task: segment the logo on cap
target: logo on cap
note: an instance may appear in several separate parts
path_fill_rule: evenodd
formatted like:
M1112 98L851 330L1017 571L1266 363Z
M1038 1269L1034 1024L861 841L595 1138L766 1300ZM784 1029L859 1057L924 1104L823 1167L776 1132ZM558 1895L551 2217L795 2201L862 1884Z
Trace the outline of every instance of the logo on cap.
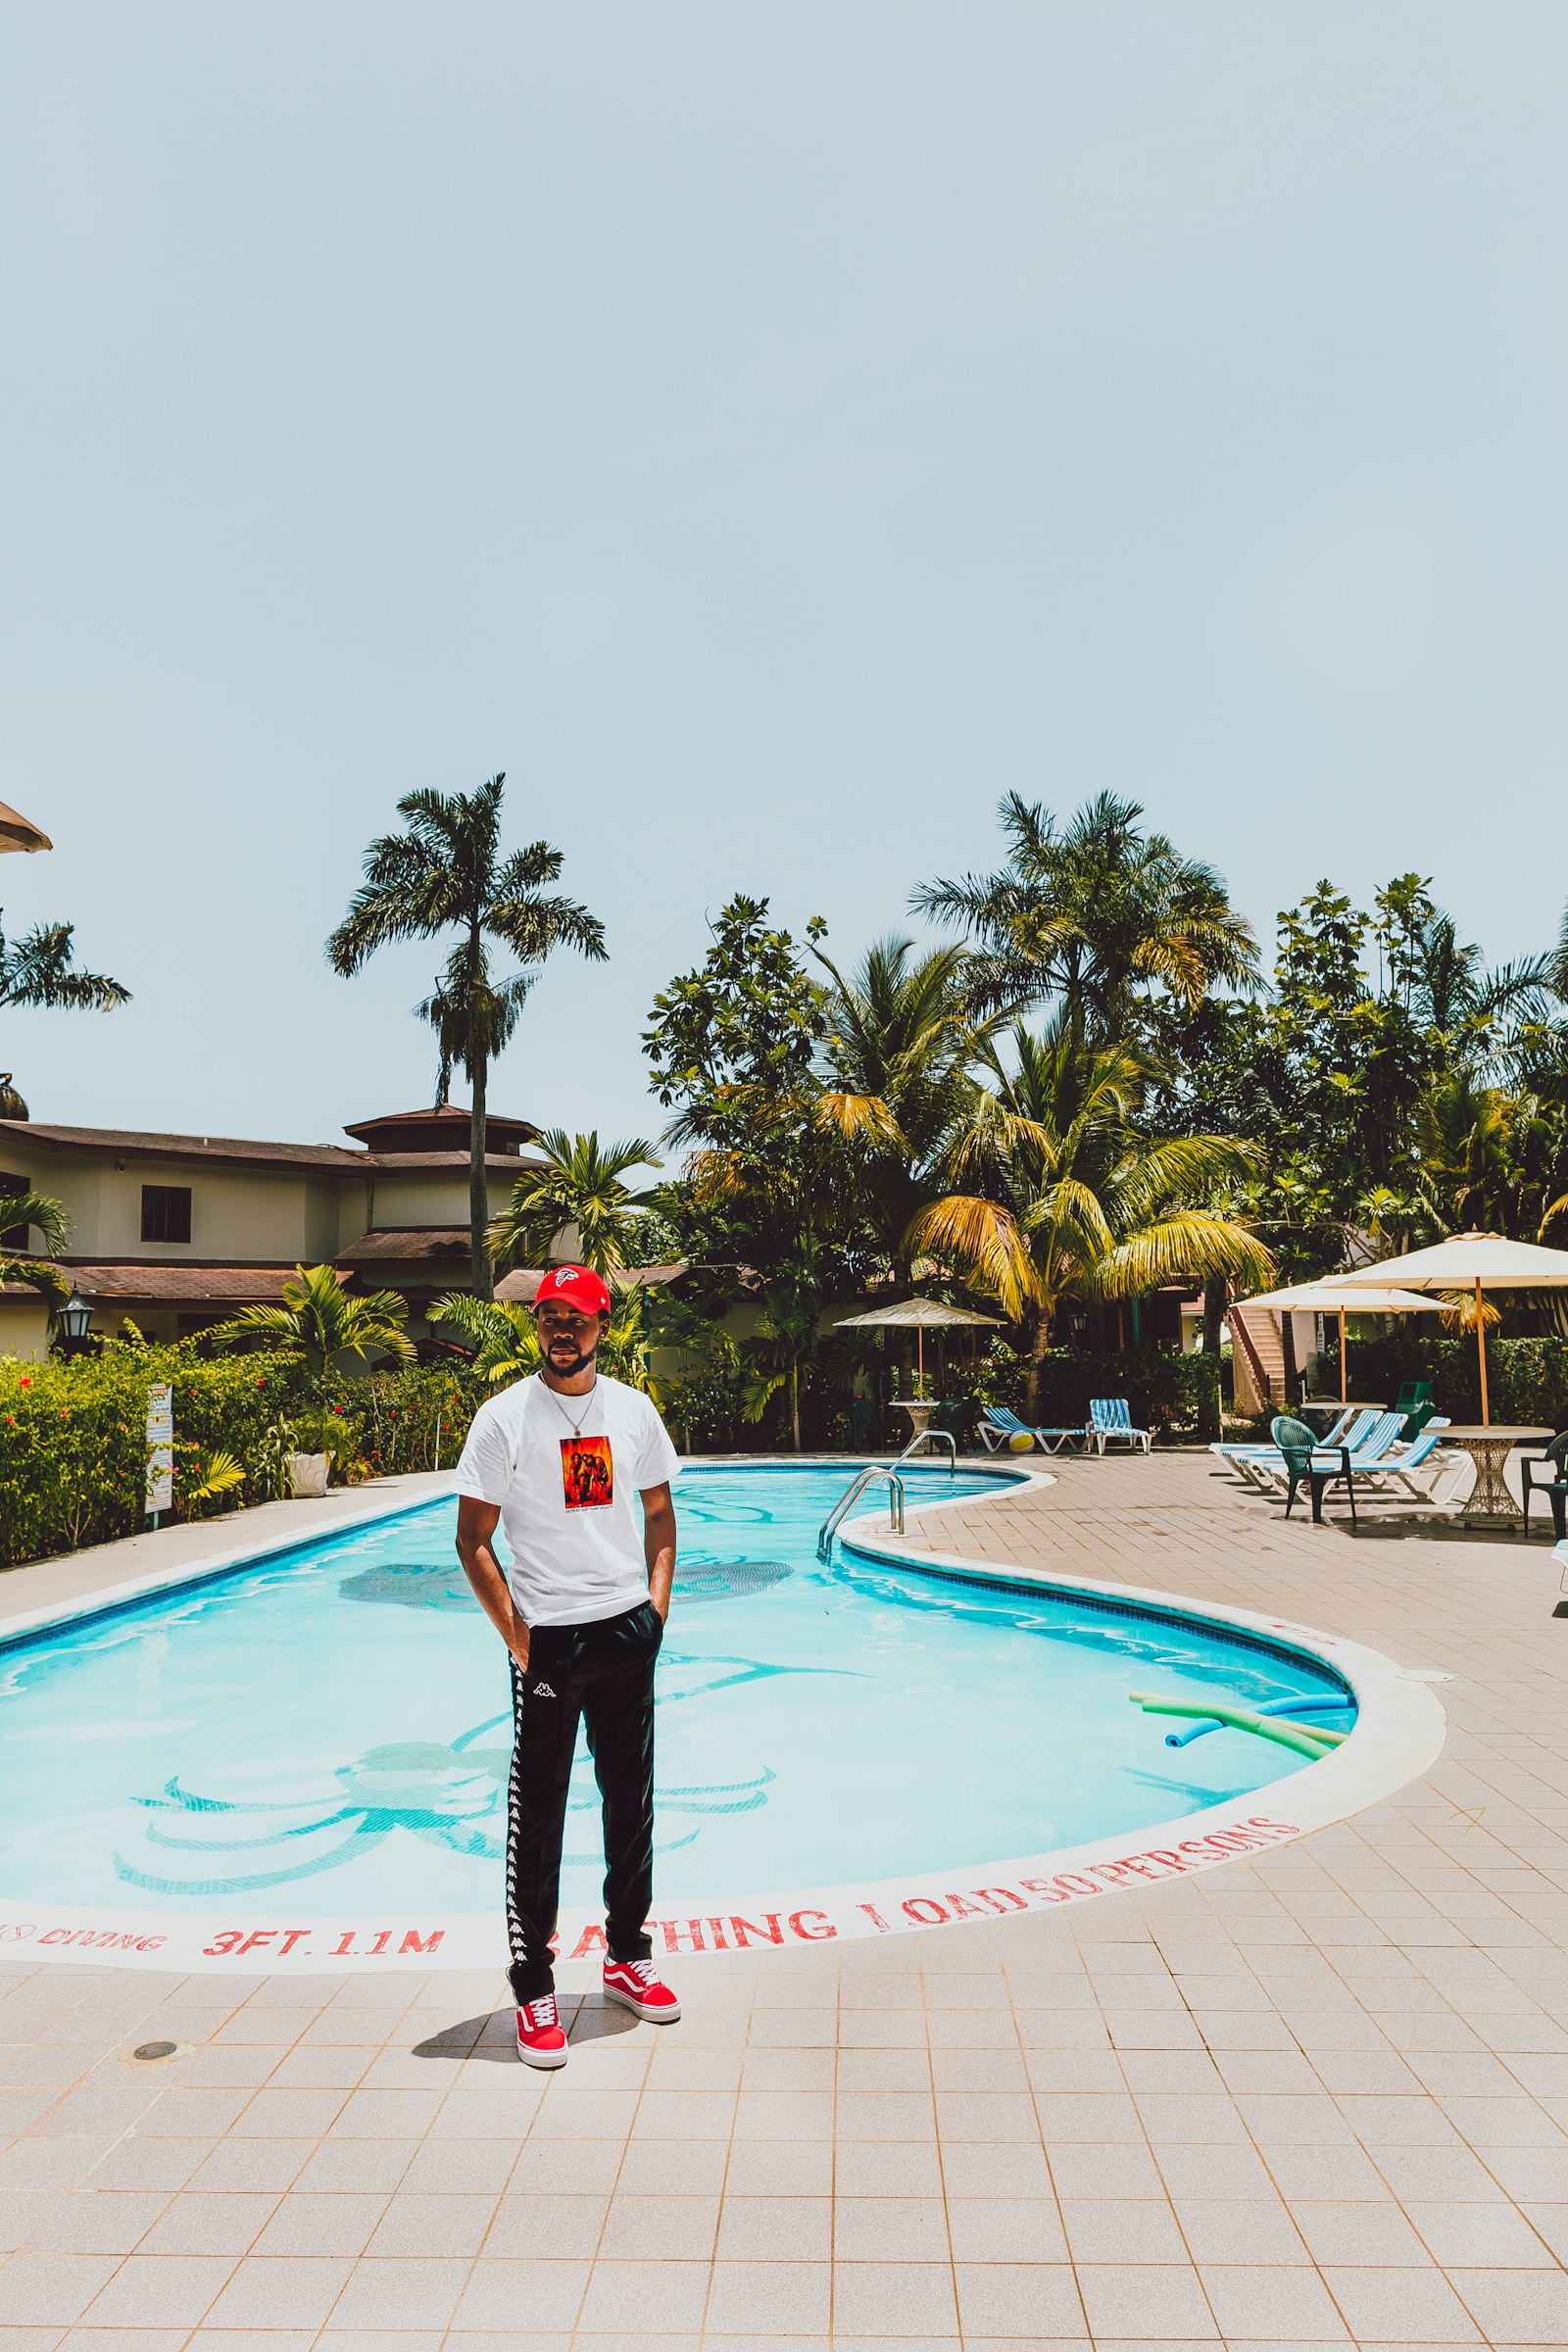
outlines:
M551 1298L560 1298L586 1314L593 1315L610 1312L611 1295L600 1276L588 1268L573 1263L553 1267L541 1281L535 1299L536 1306Z

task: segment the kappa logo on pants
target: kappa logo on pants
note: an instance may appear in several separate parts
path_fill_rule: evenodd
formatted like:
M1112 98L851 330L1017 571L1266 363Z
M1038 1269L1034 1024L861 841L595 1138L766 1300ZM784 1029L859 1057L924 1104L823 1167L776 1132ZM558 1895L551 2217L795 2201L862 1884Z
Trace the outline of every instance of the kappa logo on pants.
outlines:
M532 1695L553 1698L557 1696L551 1686L542 1681L534 1686Z

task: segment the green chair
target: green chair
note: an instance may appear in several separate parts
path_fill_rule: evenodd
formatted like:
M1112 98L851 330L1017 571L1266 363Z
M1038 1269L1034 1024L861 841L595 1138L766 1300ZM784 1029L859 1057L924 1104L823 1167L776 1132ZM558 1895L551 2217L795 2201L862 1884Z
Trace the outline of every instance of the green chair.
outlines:
M962 1396L952 1396L941 1399L932 1418L932 1426L952 1436L957 1448L965 1453L976 1449L980 1406L972 1399Z
M1293 1416L1281 1415L1272 1420L1271 1436L1284 1463L1287 1475L1287 1516L1289 1520L1299 1486L1305 1485L1310 1493L1312 1524L1323 1525L1322 1499L1326 1487L1341 1480L1348 1486L1352 1527L1356 1525L1354 1487L1349 1448L1343 1446L1325 1449L1308 1426ZM1334 1455L1339 1455L1338 1467L1334 1465Z
M1560 1543L1568 1540L1568 1430L1554 1439L1540 1454L1520 1454L1524 1534L1528 1539L1530 1506L1533 1494L1544 1493L1547 1497L1555 1540Z
M1402 1383L1394 1409L1405 1416L1402 1439L1408 1442L1415 1438L1435 1412L1432 1384L1428 1381L1416 1380Z

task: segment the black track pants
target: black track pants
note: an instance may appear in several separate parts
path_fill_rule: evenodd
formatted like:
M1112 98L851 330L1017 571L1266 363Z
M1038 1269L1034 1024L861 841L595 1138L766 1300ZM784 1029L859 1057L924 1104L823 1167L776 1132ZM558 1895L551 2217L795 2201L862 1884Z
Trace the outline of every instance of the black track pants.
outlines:
M663 1627L651 1601L619 1617L582 1625L544 1626L531 1631L528 1671L512 1670L515 1732L509 1789L507 1911L513 1991L519 2004L553 1989L551 1939L556 1930L564 1819L579 1718L583 1721L603 1804L607 1936L610 1957L623 1961L648 1957L651 1947L644 1928L652 1897L654 1738L653 1675Z

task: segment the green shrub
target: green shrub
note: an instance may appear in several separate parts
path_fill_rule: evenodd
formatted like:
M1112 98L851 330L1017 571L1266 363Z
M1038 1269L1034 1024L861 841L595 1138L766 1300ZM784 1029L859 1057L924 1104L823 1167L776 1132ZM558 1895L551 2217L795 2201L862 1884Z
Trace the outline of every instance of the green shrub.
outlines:
M1475 1334L1444 1332L1435 1317L1409 1315L1386 1338L1350 1338L1347 1349L1349 1395L1394 1399L1404 1381L1430 1380L1438 1410L1456 1423L1475 1423L1482 1419L1478 1359ZM1492 1419L1497 1423L1561 1427L1568 1425L1568 1341L1554 1336L1505 1339L1488 1339L1488 1385ZM1338 1392L1337 1350L1330 1391Z
M740 1370L716 1361L680 1377L659 1381L656 1400L678 1447L697 1453L736 1451L758 1446L764 1443L759 1431L744 1420L744 1378Z
M195 1496L215 1454L226 1450L246 1466L243 1501L268 1500L281 1490L280 1429L339 1417L354 1430L357 1453L368 1472L387 1474L451 1466L485 1389L454 1368L439 1366L354 1377L312 1378L298 1361L279 1356L200 1357L189 1347L122 1348L44 1365L0 1362L0 1565L9 1566L136 1533L145 1525L146 1408L149 1384L168 1381L173 1390L175 1520L209 1518L232 1507L233 1495Z

